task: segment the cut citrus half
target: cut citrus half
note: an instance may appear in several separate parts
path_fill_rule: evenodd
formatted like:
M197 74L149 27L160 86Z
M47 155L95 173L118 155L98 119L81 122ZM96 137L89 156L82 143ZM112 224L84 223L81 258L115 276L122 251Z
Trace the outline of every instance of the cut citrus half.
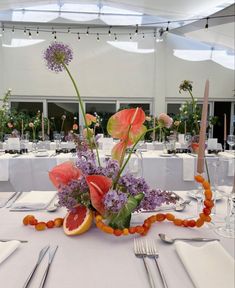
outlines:
M78 235L83 233L87 231L90 227L92 223L93 218L93 214L91 210L89 210L86 206L78 205L73 210L73 211L68 212L65 218L64 219L63 225L64 233L67 235Z

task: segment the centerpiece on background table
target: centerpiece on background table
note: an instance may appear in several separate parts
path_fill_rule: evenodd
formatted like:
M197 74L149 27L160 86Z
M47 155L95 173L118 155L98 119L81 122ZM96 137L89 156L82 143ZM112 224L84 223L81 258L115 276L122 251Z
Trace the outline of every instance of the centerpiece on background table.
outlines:
M77 85L68 68L68 64L72 59L72 51L68 45L62 43L54 42L45 51L44 56L48 68L53 71L58 72L65 70L68 74L72 82L76 92L85 124L85 129L83 135L76 138L77 148L77 158L76 163L68 162L63 163L53 168L49 173L50 179L58 190L59 204L69 210L64 220L63 228L67 235L81 234L89 229L92 223L93 217L98 228L107 233L113 234L117 236L138 233L145 236L154 222L159 222L167 220L178 226L193 227L199 227L203 225L205 221L210 221L210 207L214 206L210 196L207 201L205 208L197 220L184 220L176 218L172 213L158 213L147 218L142 225L131 227L131 217L133 212L144 210L153 210L165 203L175 203L177 199L175 193L156 189L151 189L142 177L136 177L130 173L125 173L125 169L138 143L144 136L148 132L152 132L163 127L169 127L173 120L167 115L161 112L156 126L148 130L143 124L146 118L144 111L140 108L125 109L114 114L108 121L107 130L111 137L119 139L119 142L112 148L112 158L107 158L102 164L100 159L97 144L94 133L89 127L92 122L91 115L85 114L84 105L79 92ZM198 179L207 189L209 197L211 192L208 182L200 177Z

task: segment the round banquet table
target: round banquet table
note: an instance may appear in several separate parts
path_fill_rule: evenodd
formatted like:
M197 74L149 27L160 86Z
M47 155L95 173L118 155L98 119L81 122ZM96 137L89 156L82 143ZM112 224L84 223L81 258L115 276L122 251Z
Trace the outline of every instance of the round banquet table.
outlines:
M71 288L75 287L90 288L127 288L131 287L140 288L148 288L149 286L142 259L135 257L133 250L133 239L140 236L133 235L118 237L106 234L102 232L94 226L86 233L79 236L69 237L64 234L61 228L48 229L47 231L38 232L32 227L23 226L22 221L27 212L11 212L6 208L1 208L0 215L2 222L0 229L0 238L21 239L28 240L28 243L20 244L16 251L0 264L0 271L1 287L8 288L22 287L37 259L39 251L47 244L59 246L56 254L52 263L45 287L52 288ZM222 246L234 257L234 240L220 237L207 227L197 228L183 228L177 227L167 222L161 222L153 225L145 239L155 239L157 244L160 256L159 260L168 283L169 288L171 287L194 288L193 284L177 254L174 245L169 245L164 243L159 240L158 233L165 233L173 237L179 236L190 237L205 237L220 238ZM52 214L44 211L29 212L33 214L39 219L44 221L58 217L63 217L66 211L62 207L58 211ZM32 282L30 287L38 287L49 256L46 254ZM154 277L157 287L160 287L160 279L154 261L148 258L147 260ZM195 202L193 201L185 210L186 211L178 213L178 217L186 217L196 212ZM143 213L132 217L133 222L142 222L148 215ZM217 211L225 211L225 200L218 201ZM181 190L181 196L186 194Z

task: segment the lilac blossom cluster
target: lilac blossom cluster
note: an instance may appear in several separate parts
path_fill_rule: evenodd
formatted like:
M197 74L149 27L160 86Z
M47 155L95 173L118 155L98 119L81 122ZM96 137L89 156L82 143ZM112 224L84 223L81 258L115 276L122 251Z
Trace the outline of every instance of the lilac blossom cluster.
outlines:
M128 195L127 194L120 191L115 190L111 190L105 195L104 200L104 206L106 211L116 213L120 211L121 209L126 203L128 199Z

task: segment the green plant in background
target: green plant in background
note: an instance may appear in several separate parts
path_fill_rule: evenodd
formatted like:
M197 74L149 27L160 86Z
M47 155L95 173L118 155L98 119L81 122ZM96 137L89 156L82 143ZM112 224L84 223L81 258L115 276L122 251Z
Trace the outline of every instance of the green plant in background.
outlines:
M183 80L179 87L179 93L183 93L181 91L188 92L191 98L191 100L187 100L181 105L179 114L175 115L174 117L174 121L180 121L180 123L178 127L177 132L181 133L185 133L189 132L193 136L199 135L200 128L201 112L202 112L200 106L199 106L197 101L194 97L192 92L193 88L192 83L194 82L187 80ZM214 116L210 116L208 120L208 122L207 133L212 127L212 126L218 123L218 117Z
M9 118L10 111L9 106L9 98L11 94L11 89L8 89L5 94L1 101L2 101L2 106L0 108L0 141L3 141L4 135L5 134L7 129L7 125Z

